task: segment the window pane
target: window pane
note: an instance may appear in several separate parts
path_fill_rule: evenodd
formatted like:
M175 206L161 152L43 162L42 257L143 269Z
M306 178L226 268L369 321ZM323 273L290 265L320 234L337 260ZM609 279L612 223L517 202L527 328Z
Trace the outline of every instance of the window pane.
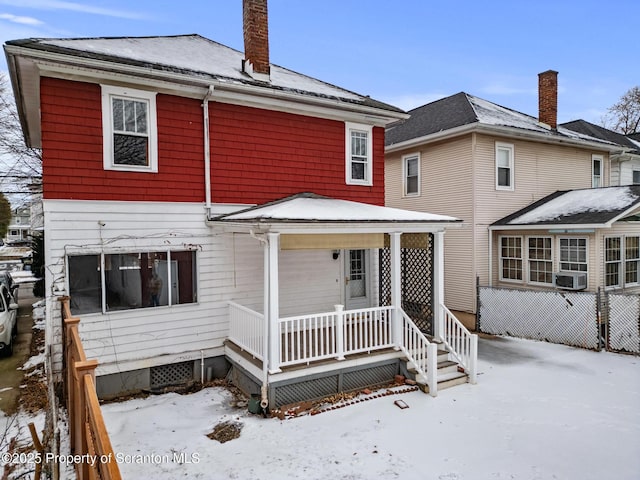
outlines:
M498 168L498 185L501 186L510 186L510 169L506 168Z
M416 158L412 158L407 160L407 175L411 177L412 176L417 176L418 174L418 162Z
M634 185L640 184L640 171L636 170L633 170L632 174L633 176L632 180Z
M100 255L88 255L84 256L68 256L69 284L70 304L71 312L76 315L102 312L102 295L100 269Z
M116 99L112 99L113 113L113 118L114 130L119 131L124 131L124 100L120 99Z
M148 253L134 253L105 255L105 284L107 304L106 311L112 311L150 307L164 305L168 305L168 297L166 290L168 272L167 267L167 252L150 252Z
M136 119L135 110L135 102L131 101L124 101L124 130L128 132L136 132L135 123L135 117Z
M415 177L411 177L407 178L407 194L417 193L418 191L418 177L414 176Z
M366 180L365 175L365 171L366 171L364 163L354 162L352 162L352 179L359 180Z
M596 176L600 176L601 174L601 164L600 160L594 160L593 163L593 175Z
M137 101L135 104L135 121L136 127L135 132L142 134L147 134L147 120L146 122L147 114L147 107L146 103Z
M171 252L171 283L172 287L171 298L171 304L179 304L194 303L197 301L196 268L196 252Z
M122 134L114 134L114 140L113 144L114 154L114 164L119 165L129 165L148 166L148 139L149 138Z
M498 149L497 154L498 162L498 166L501 167L506 167L506 168L510 167L510 151L506 149Z
M351 149L352 155L363 156L367 155L367 132L361 132L351 131Z

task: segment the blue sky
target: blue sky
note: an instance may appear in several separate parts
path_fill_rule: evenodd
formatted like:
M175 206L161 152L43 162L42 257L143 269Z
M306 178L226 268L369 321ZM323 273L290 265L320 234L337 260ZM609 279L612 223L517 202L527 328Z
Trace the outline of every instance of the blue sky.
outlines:
M640 38L634 25L640 13L640 3L636 0L539 0L532 2L493 0L395 0L269 0L270 56L273 63L407 109L462 91L537 117L537 74L550 68L559 72L558 121L563 122L580 118L599 124L607 110L630 88L640 84L640 63L637 56ZM120 1L0 0L0 42L16 38L45 37L139 36L197 33L239 50L243 49L241 0L177 1ZM0 70L6 71L6 62L2 56Z

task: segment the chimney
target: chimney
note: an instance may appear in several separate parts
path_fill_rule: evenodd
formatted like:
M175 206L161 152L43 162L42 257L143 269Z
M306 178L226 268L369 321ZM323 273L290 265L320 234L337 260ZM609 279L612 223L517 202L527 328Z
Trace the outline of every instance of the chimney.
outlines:
M270 81L270 67L269 56L268 31L267 0L243 0L243 27L245 56L242 67L244 71L257 80Z
M549 70L539 74L539 121L548 125L555 130L557 127L557 106L558 84L557 79L558 71Z

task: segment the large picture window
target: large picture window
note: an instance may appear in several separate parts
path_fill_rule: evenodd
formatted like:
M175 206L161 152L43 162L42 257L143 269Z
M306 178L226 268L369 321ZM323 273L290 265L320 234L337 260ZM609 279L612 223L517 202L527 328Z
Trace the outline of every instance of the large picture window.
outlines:
M102 86L103 145L104 151L104 168L114 170L148 171L157 172L157 143L155 93L151 92L107 86Z
M72 312L76 314L106 312L192 303L197 302L196 273L196 253L191 251L155 251L145 252L76 256L68 256L68 268L69 288Z
M346 125L346 184L353 184L372 185L372 165L373 161L372 148L372 127L368 125L364 125L348 123Z

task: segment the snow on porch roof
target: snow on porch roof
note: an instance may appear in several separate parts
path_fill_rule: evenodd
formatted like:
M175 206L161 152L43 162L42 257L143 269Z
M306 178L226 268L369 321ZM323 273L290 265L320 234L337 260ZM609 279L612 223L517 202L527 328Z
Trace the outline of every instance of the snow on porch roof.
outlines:
M222 215L211 219L212 221L235 222L286 223L340 223L344 222L387 223L457 223L462 221L454 217L373 205L352 201L335 199L310 193L301 193L283 199L249 208L235 213Z

